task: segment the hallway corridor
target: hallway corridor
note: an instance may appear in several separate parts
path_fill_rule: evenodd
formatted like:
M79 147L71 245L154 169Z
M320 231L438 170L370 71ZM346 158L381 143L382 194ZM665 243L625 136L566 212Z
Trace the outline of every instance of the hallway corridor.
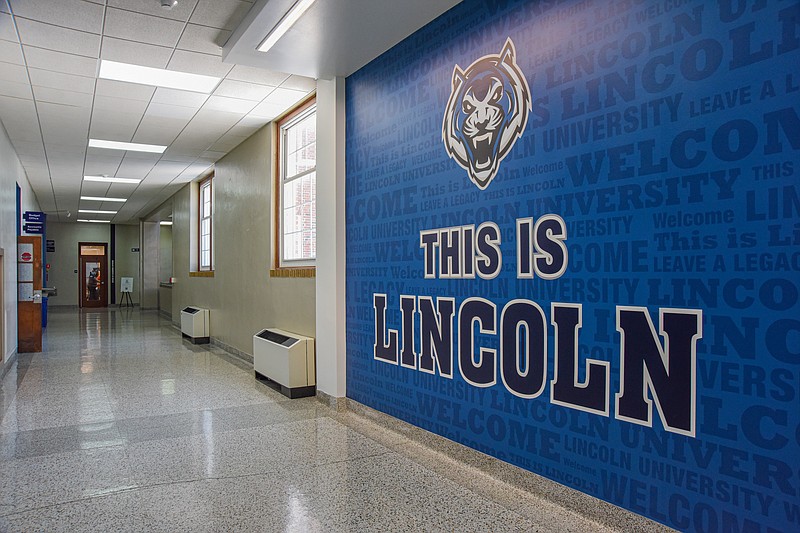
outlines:
M215 347L190 345L168 321L151 311L111 309L87 312L51 309L42 353L22 355L3 381L0 396L0 531L300 531L532 531L551 532L611 531L521 490L488 478L462 462L429 451L423 446L351 413L338 413L313 398L290 400L255 380L250 367Z

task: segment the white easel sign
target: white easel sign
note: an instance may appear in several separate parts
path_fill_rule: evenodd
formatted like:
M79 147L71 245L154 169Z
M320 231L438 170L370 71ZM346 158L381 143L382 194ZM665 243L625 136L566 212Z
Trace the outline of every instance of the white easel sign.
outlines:
M133 277L121 277L121 293L133 293Z

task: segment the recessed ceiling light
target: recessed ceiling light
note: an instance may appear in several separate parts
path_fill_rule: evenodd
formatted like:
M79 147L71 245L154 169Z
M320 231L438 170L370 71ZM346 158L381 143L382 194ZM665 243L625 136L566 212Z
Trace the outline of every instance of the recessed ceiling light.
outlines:
M99 197L87 196L81 196L80 199L90 201L113 202L125 202L128 200L125 198Z
M117 214L117 211L103 210L80 209L79 209L78 212L81 213L103 214Z
M110 221L106 220L83 219L82 219L77 219L77 222L94 223L110 223Z
M266 52L274 46L277 42L300 17L305 13L315 0L298 0L267 36L263 42L258 46L257 50L261 52Z
M128 82L134 83L210 94L217 86L222 78L216 77L162 69L105 60L101 60L99 78Z
M167 146L123 142L105 140L93 139L89 139L89 147L101 148L119 150L134 151L156 153L162 153L166 150Z
M104 182L111 183L122 183L137 184L141 182L141 179L125 178L102 176L84 176L84 181Z

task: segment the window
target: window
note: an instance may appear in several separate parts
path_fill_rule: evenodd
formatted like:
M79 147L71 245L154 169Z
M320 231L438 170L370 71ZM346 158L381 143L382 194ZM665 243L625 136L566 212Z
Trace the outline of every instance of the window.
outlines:
M198 263L200 271L212 271L212 238L213 226L212 222L213 212L213 203L212 176L200 182L199 191L199 204L198 208L199 218L199 241L198 252L199 258Z
M304 103L286 117L278 122L279 132L278 140L279 172L277 219L278 225L276 259L277 267L313 267L316 256L316 110L314 99Z

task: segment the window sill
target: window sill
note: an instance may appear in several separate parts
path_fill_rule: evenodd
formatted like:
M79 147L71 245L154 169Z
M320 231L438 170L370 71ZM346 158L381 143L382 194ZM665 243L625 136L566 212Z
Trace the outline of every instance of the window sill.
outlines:
M191 271L193 272L189 272L189 277L214 277L214 271Z
M283 268L270 269L269 273L270 277L285 278L313 278L316 274L315 267L281 267Z

